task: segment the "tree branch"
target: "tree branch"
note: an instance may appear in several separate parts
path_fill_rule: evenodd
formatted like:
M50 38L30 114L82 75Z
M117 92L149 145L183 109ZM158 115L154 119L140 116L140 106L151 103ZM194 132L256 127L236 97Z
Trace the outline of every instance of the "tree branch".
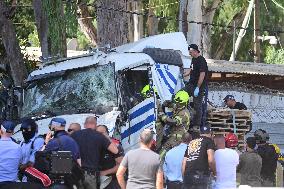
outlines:
M87 38L91 41L92 45L96 46L97 44L97 30L94 25L93 25L91 16L85 1L84 0L82 1L77 1L79 17L78 20L78 22L80 26L81 30Z
M218 45L214 55L214 59L221 59L224 54L225 50L227 50L227 45L231 38L231 33L233 32L233 28L231 28L229 29L225 31L225 30L220 34L221 38L219 41L220 43ZM233 25L234 20L236 22L236 26L240 25L243 20L245 16L246 11L244 10L235 15L229 25Z
M225 0L214 0L212 4L208 7L204 7L204 12L203 10L204 15L202 16L204 16L209 13L216 10L224 1Z

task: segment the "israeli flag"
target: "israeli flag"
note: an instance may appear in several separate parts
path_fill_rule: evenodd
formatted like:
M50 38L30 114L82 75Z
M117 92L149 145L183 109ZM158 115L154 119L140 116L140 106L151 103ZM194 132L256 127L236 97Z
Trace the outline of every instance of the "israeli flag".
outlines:
M152 98L148 98L143 101L131 109L130 109L128 113L129 115L129 127L126 127L122 128L122 132L121 137L122 144L125 150L127 151L131 149L136 148L139 146L139 136L141 132L142 131L146 128L152 128L155 133L155 119L156 121L155 114L155 104L153 96Z

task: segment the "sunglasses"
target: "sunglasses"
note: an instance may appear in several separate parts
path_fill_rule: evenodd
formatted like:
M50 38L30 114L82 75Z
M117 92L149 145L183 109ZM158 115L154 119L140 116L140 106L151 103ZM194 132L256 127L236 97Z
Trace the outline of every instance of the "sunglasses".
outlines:
M71 132L73 131L73 129L69 129L66 131Z

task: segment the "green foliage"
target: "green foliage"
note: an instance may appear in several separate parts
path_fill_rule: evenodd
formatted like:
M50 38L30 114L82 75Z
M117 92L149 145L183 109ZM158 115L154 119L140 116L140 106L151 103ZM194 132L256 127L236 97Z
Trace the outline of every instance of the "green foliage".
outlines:
M264 58L265 63L272 64L280 64L284 65L284 49L276 49L275 47L269 46L268 46L265 53L266 55L265 60Z
M78 30L77 34L78 46L78 50L87 50L88 48L89 46L90 48L91 44L90 42L82 32Z
M159 26L158 28L160 33L166 33L178 31L178 24L177 20L174 19L179 17L179 5L177 0L149 0L149 6L152 7L153 7L155 15L160 16L175 18L170 20L166 19L160 19Z
M49 29L48 27L48 39L50 42L50 47L51 55L53 56L58 55L58 54L62 56L64 53L63 51L64 49L62 45L63 34L66 32L65 19L63 15L62 17L62 10L63 4L62 0L44 0L43 2L42 0L43 9L47 16Z
M75 38L77 34L78 29L77 12L77 6L75 2L68 1L65 6L65 10L66 32L68 38Z
M275 5L272 1L268 0L261 0L260 3L260 16L261 14L260 23L260 29L262 30L266 29L271 30L283 30L284 18L284 11ZM221 7L217 9L213 23L223 25L228 25L232 21L234 16L242 11L246 11L248 7L249 2L246 0L227 0L223 2ZM253 11L252 13L249 25L245 35L242 40L240 47L238 51L236 59L240 61L253 61L253 56L247 52L253 49ZM229 59L232 51L233 45L233 32L229 32L229 41L224 41L222 37L227 31L220 27L212 27L212 52L222 43L226 43L225 52L221 58L227 60ZM280 58L284 59L284 55L275 57L277 51L280 55L283 50L280 50L278 46L274 48L270 44L265 42L260 43L261 48L262 62L283 62ZM259 34L265 36L270 35L274 36L276 34L272 32L263 31ZM239 30L237 30L238 35Z
M33 32L28 35L28 40L31 46L34 47L40 47L40 41L39 40L37 31L35 27L34 28Z
M17 7L15 14L12 19L13 24L14 22L15 30L17 35L18 41L19 39L20 46L30 46L28 38L29 34L34 32L35 26L34 12L32 8L33 7ZM31 0L21 0L21 2L19 3L29 5L31 4Z
M222 3L221 7L217 9L214 18L213 23L215 24L228 26L233 19L235 15L246 9L248 6L248 1L244 0L227 0ZM226 43L225 49L226 49L221 59L229 59L232 51L233 49L233 32L230 32L224 28L222 27L212 27L212 52L222 43ZM245 37L241 44L240 48L237 55L237 59L240 60L245 60L247 61L252 59L248 53L249 48L243 48L244 46L249 47L252 41L252 38L248 36L250 32L247 32ZM228 34L227 32L229 32L229 36L229 40L227 41L220 40L223 36Z

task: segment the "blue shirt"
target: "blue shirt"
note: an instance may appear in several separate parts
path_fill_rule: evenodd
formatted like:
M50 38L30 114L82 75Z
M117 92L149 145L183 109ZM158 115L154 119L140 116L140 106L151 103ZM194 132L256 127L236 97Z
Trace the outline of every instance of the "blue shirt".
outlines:
M11 182L19 180L18 179L18 168L22 158L21 148L20 145L19 145L14 142L13 142L11 138L1 138L0 141L0 182L11 181Z
M166 179L170 181L183 181L182 176L182 164L184 156L184 154L187 148L187 144L181 143L181 144L175 147L168 151L165 157L165 161L163 167Z
M50 140L46 146L45 151L71 151L72 155L74 160L80 159L80 153L79 148L75 140L69 136L67 132L65 131L60 131L55 134L54 138Z
M26 163L30 162L34 163L35 161L35 153L40 150L43 146L44 144L44 140L43 138L38 136L39 135L35 135L35 136L26 143L27 142L23 142L19 145L21 145L21 149L23 154L23 157L22 164L26 164ZM32 142L33 144L33 150L32 147Z

